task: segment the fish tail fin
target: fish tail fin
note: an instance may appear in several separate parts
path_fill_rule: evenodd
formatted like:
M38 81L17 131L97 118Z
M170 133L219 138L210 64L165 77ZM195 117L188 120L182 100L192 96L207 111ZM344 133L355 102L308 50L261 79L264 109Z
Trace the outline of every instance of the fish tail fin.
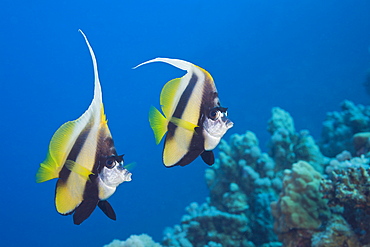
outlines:
M183 128L194 132L196 130L194 129L200 126L197 125L192 123L179 118L173 117L170 119L170 123L171 122L178 126Z
M150 125L153 131L155 136L156 144L159 144L163 137L167 131L167 127L168 121L165 116L162 115L155 107L151 106L149 113L149 119Z
M49 158L51 159L47 159L45 162L41 163L39 168L36 174L36 182L39 183L47 181L58 177L59 175L57 169L57 165L53 161L51 157Z

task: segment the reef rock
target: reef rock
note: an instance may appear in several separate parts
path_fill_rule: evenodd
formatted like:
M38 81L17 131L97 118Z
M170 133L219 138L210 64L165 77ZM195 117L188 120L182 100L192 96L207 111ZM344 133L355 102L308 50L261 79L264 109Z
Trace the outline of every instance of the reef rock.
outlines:
M325 197L329 200L328 204L332 209L332 210L343 216L356 234L361 246L370 245L370 225L367 223L370 222L370 174L369 159L363 156L361 157L355 157L344 160L333 159L330 163L330 166L326 169L330 171L329 179L322 181L322 190L325 194Z
M317 232L312 235L311 242L311 247L359 247L361 246L357 238L350 225L346 222L342 216L334 214L329 221L328 221L324 231Z
M302 161L294 164L292 170L284 170L283 190L278 201L271 203L272 213L275 219L274 229L278 234L280 240L284 242L284 246L301 246L302 243L309 244L313 233L330 217L331 213L327 204L327 200L323 199L323 195L319 189L322 177L321 174L314 170L312 166L306 162Z
M357 156L358 155L367 154L370 150L370 132L362 132L355 134L353 137L353 145Z

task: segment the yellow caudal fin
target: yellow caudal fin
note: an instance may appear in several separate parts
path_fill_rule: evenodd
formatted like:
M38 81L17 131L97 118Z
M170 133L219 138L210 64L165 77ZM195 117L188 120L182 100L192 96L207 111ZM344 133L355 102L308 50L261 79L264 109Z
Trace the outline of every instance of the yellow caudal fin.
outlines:
M91 171L83 166L82 166L71 160L67 160L65 163L65 166L71 171L78 174L84 178L84 179L89 180L89 175L94 174Z
M156 144L159 144L163 137L167 131L167 127L168 121L155 107L151 106L149 113L149 119L150 125L153 131L155 136Z
M36 182L39 183L47 181L58 177L59 175L57 171L57 164L54 162L47 162L49 163L43 162L45 163L41 163L36 175ZM50 160L53 158L46 158Z
M197 125L192 123L179 118L173 117L170 119L170 123L171 122L178 126L191 131L195 131L195 128L200 126Z
M71 139L76 124L75 121L71 121L62 125L54 134L50 142L47 156L44 162L40 164L40 167L36 175L36 182L39 183L56 178L57 178L65 160L70 148L72 140Z

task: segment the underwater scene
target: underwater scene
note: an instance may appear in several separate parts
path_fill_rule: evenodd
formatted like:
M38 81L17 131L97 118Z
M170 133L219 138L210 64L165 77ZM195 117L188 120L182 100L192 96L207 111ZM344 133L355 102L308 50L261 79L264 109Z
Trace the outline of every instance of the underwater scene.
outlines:
M212 247L343 247L370 246L370 0L341 1L278 1L203 1L149 0L122 1L32 1L4 0L0 9L0 86L2 175L0 181L1 246Z

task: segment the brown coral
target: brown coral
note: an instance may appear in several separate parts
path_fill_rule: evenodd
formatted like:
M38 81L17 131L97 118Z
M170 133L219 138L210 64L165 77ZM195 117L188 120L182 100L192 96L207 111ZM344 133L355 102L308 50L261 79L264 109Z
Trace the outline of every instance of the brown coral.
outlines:
M278 201L271 203L272 213L275 219L275 223L274 228L280 239L285 243L293 243L297 244L301 242L305 244L309 242L312 235L330 215L330 211L327 205L327 200L322 198L323 196L319 189L322 176L311 165L304 161L300 161L294 164L292 170L285 170L285 174L283 182L283 190Z

